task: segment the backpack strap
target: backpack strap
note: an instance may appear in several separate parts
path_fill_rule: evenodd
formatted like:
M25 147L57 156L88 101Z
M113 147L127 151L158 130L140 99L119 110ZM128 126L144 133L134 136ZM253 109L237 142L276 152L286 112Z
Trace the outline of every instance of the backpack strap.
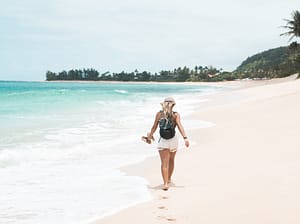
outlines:
M174 126L174 128L177 126L176 121L174 118L174 114L175 115L178 113L176 111L172 111L172 116L171 117L172 123ZM163 110L158 111L162 114L161 115L160 119L162 119L164 114L163 115ZM167 118L168 120L168 117Z

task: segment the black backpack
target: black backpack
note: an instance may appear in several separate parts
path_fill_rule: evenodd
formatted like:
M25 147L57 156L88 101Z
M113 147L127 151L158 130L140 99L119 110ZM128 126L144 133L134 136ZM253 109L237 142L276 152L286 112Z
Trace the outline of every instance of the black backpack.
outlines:
M172 118L172 116L168 116L167 118L162 118L159 120L159 124L160 130L159 132L161 137L165 139L170 139L174 137L175 135L175 123Z

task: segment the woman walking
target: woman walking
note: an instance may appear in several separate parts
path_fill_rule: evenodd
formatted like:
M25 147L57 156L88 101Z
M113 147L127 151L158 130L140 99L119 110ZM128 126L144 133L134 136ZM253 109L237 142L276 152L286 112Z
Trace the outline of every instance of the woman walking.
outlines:
M178 136L175 132L175 128L177 127L184 140L186 147L189 147L189 141L187 137L184 129L181 123L180 114L172 110L175 105L175 101L172 97L166 97L162 103L162 110L156 113L154 122L150 132L147 135L147 137L144 137L144 140L149 143L153 139L153 135L159 125L160 129L160 137L158 141L158 145L157 146L159 151L161 162L161 172L163 180L163 190L168 190L171 179L174 169L174 162L176 153L178 146Z

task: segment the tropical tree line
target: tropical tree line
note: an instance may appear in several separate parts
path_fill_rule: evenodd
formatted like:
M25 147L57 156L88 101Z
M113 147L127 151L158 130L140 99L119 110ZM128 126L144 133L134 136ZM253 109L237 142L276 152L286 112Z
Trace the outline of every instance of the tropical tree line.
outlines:
M152 73L148 71L141 71L136 70L132 72L127 72L123 71L118 73L105 72L101 73L95 69L92 68L88 69L74 69L67 71L62 71L57 73L49 71L46 72L46 81L67 80L98 81L137 81L174 82L204 82L227 81L250 78L248 79L264 79L279 78L294 74L300 71L300 61L298 55L300 55L300 48L291 48L291 46L286 46L268 50L249 57L245 60L232 72L227 72L212 66L196 66L192 69L185 66L183 68L179 67L172 70L163 70L157 73Z
M65 80L72 80L95 81L147 81L168 82L172 81L176 82L195 81L210 81L233 80L229 72L224 72L220 69L210 66L196 66L192 69L185 66L183 68L179 67L172 70L163 70L157 73L153 73L146 71L139 72L138 70L131 72L126 72L112 73L108 72L101 73L95 69L92 68L88 69L74 69L67 71L62 71L57 73L49 71L46 72L46 81Z
M127 72L113 73L107 72L101 73L92 68L88 69L74 69L67 71L62 71L57 73L49 71L46 72L46 80L50 81L59 80L81 80L104 81L155 81L162 82L173 81L177 82L194 81L216 81L231 80L247 78L272 78L283 77L298 72L298 78L300 78L300 44L296 41L300 36L300 12L297 10L292 13L292 19L285 19L286 25L282 26L282 27L288 30L280 35L283 36L289 36L290 45L287 47L282 47L270 50L260 53L248 58L239 65L236 70L232 72L225 72L220 69L215 68L211 66L196 66L192 69L185 66L184 68L179 67L172 70L164 70L154 74L147 71L140 72L136 70L132 72Z

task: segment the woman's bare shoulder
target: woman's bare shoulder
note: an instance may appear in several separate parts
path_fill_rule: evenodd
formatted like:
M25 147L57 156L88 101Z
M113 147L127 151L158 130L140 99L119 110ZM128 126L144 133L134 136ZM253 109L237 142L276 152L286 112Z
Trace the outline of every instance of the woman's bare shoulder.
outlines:
M159 110L156 114L156 119L160 119L162 114L161 110L160 112Z
M179 113L174 111L173 114L173 116L176 118L174 119L180 118L180 114Z
M156 111L156 116L159 115L163 114L162 113L162 111L158 111L157 113Z

